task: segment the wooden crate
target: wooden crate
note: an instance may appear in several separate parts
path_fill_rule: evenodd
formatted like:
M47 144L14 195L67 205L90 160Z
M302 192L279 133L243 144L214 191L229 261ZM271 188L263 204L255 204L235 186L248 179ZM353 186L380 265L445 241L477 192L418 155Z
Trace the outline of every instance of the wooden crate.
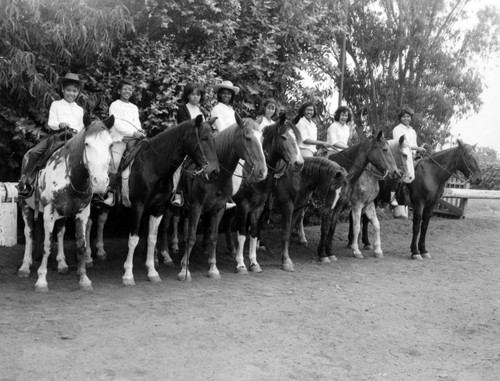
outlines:
M465 211L467 204L468 198L462 197L442 197L435 206L433 214L441 217L455 219L461 218L465 218ZM445 186L445 194L447 189L469 189L470 185L467 181L463 181L458 179L452 176Z

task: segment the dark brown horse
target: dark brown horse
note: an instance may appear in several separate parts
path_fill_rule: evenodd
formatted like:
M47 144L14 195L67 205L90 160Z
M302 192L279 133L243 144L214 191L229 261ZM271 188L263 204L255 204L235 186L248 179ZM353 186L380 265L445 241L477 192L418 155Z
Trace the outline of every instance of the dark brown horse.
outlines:
M426 249L425 240L429 222L436 204L443 194L446 182L453 176L456 171L460 171L472 184L478 184L482 181L481 171L479 167L475 152L473 147L458 140L458 146L438 152L424 158L417 163L415 170L415 180L409 185L410 195L413 207L413 234L411 244L411 258L421 260L424 258L431 258L430 252ZM418 250L417 247L417 238L418 240Z
M262 272L261 268L257 261L257 243L260 231L259 221L266 202L271 194L273 182L287 171L300 171L304 163L296 138L296 126L286 118L284 113L275 124L263 128L263 147L269 174L265 180L254 183L243 182L233 198L236 203L236 219L238 246L236 254L236 271L240 274L247 274L248 270L244 262L243 252L247 234L249 234L249 269L253 272ZM228 219L227 224L226 238L229 243L228 248L233 247L231 231L232 220Z
M129 168L122 176L129 189L129 197L131 206L131 224L128 245L128 254L124 266L125 272L122 278L123 285L134 285L133 266L133 258L136 247L139 241L139 228L143 214L149 215L149 227L146 264L148 280L159 283L161 280L154 264L154 250L156 245L158 228L171 192L171 177L186 156L190 156L199 169L192 173L197 177L212 181L219 175L219 165L215 149L211 125L200 116L195 119L187 121L166 130L151 139L142 141L137 154ZM99 220L100 225L107 220L100 215ZM103 208L101 213L105 215L110 211ZM103 243L96 244L102 247Z
M219 224L225 210L226 203L234 195L232 180L233 175L240 159L245 160L246 174L244 181L251 183L263 180L267 175L267 169L262 144L262 135L256 122L250 119L241 120L238 116L237 120L238 124L227 128L215 136L215 147L221 170L220 176L214 181L210 182L198 177L193 179L190 188L186 191L187 201L185 207L189 208L188 232L186 236L185 252L181 262L182 269L178 275L178 280L191 280L188 264L191 252L196 241L196 232L199 220L202 213L206 218L205 223L209 223L209 231L210 237L208 250L209 254L209 267L208 276L212 278L221 278L216 265L216 248Z
M370 163L384 177L387 175L399 178L400 174L393 156L390 149L388 142L381 131L370 139L364 139L363 141L340 152L329 155L329 159L336 162L348 171L348 178L347 185L343 188L339 199L330 215L325 217L325 222L321 226L321 235L318 250L319 261L327 263L337 259L332 252L332 246L333 236L340 213L342 210L350 201L357 182Z
M314 190L316 191L322 202L321 214L322 218L322 224L325 223L324 217L329 215L339 196L340 190L345 184L347 173L340 165L325 158L321 157L304 157L304 166L300 172L287 170L281 177L276 180L275 193L275 199L282 216L282 239L281 266L283 270L293 272L294 266L289 254L290 236L292 227L308 205L310 196Z

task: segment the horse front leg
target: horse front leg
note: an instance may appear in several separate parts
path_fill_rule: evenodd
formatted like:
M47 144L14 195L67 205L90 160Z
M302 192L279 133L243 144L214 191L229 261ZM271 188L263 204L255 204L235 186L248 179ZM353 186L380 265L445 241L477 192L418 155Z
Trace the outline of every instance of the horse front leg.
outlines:
M281 267L284 271L293 272L294 270L294 266L292 261L289 255L289 250L291 230L292 225L293 203L290 201L283 205L282 210L282 238Z
M185 234L186 240L185 248L183 257L181 261L181 270L178 274L178 280L183 281L191 281L191 277L189 269L189 259L193 248L196 242L196 232L202 209L201 205L196 204L192 204L189 215L188 224L187 234Z
M318 257L318 261L322 263L331 263L332 260L335 261L338 259L333 255L328 255L326 252L326 239L328 232L330 228L331 220L331 211L328 207L327 209L323 208L321 212L320 239L318 245L317 251Z
M79 284L81 290L89 291L93 290L92 283L87 276L86 271L86 264L85 260L86 254L86 226L88 222L90 214L90 205L89 205L75 216L75 232L77 253L78 263L78 268L77 273L80 277Z
M253 209L250 213L250 226L249 249L249 267L250 271L257 273L263 272L257 260L257 250L259 241L260 233L259 222L264 209L264 204L263 204Z
M50 205L44 209L44 234L45 232L44 241L44 251L41 263L38 269L37 273L38 277L37 281L35 285L35 290L38 292L47 292L49 288L48 289L48 284L46 279L48 258L50 254L51 250L51 244L53 231L55 220L54 212L52 211Z
M34 211L23 201L21 205L21 209L22 217L24 221L25 248L24 253L22 264L18 271L18 277L23 278L30 276L30 268L33 262L32 257L34 237L34 231L35 227L34 222Z
M91 246L91 240L90 238L91 234L91 230L93 223L92 218L89 217L89 219L87 223L85 236L86 244L86 250L85 261L87 270L93 268L93 264Z
M147 271L147 276L149 281L153 283L158 283L162 281L155 267L155 262L154 260L159 226L163 217L163 213L157 216L150 215L149 220L149 226L147 248L147 255L145 264Z
M362 238L361 238L364 245L364 250L369 250L373 249L373 247L370 241L368 228L369 218L364 214L362 214L361 221L362 225L361 229L362 229L361 235L362 233Z
M96 242L96 250L97 248L96 256L99 261L103 262L106 260L107 256L106 252L104 248L104 242L103 238L104 234L104 228L109 215L109 209L103 207L98 214L97 221L97 228L96 233L97 231Z
M417 241L419 236L420 230L420 226L422 221L423 205L419 203L420 204L414 204L413 211L413 219L412 236L411 247L410 245L411 253L411 259L421 260L423 259L419 252L417 248Z
M236 273L245 275L249 273L244 262L244 250L247 234L247 219L249 211L248 205L245 203L238 203L236 209L237 233L237 239L238 243L236 252L235 256L236 264ZM227 235L226 238L227 241Z
M374 249L373 253L376 258L383 258L383 252L381 247L380 228L380 223L377 216L375 206L373 202L370 202L365 208L363 216L367 215L366 216L367 218L372 224L374 232ZM362 222L366 224L362 218Z
M63 223L60 227L57 233L57 253L56 257L57 265L57 272L62 275L65 275L69 273L68 266L65 260L64 245L64 237L66 228L64 224L64 218Z
M337 223L343 206L339 204L339 206L334 208L334 209L329 215L330 220L329 224L329 228L325 240L325 250L326 254L330 260L338 260L333 254L333 249L332 251L333 243L333 238Z
M169 253L169 241L168 232L173 215L173 213L168 207L165 211L163 216L162 233L162 238L159 247L160 254L163 259L164 264L172 268L174 265L173 261ZM155 253L155 266L159 266L159 261L157 256ZM178 227L174 222L174 231L176 231Z
M219 211L215 215L211 217L210 226L210 242L208 263L209 265L209 269L207 274L209 278L216 279L220 279L220 273L216 265L216 255L217 247L218 231L221 220L224 214L224 207Z
M351 246L352 253L355 258L360 259L364 258L359 248L359 236L361 228L361 216L362 208L360 205L356 205L352 208L351 212L353 223L352 222L353 236Z
M422 221L419 241L418 242L418 249L423 259L428 259L432 258L430 254L426 248L426 235L428 227L435 205L424 208L422 217Z
M303 222L305 214L305 208L302 208L299 213L298 218L298 222L293 224L293 226L297 226L297 232L299 236L299 243L307 248L308 244L308 243L307 239L305 235L304 224Z
M128 241L128 252L126 260L124 264L124 274L122 277L122 284L128 286L135 285L135 282L133 274L133 259L136 248L139 242L139 232L140 224L144 208L143 204L137 204L132 206L132 223Z
M174 254L178 254L179 252L179 230L180 214L174 214L173 217L173 221L172 242L172 250Z

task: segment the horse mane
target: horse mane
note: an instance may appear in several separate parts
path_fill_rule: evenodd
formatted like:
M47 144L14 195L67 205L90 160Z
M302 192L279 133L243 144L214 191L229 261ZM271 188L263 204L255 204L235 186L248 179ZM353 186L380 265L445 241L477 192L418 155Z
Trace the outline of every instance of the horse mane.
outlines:
M302 170L302 174L306 177L314 177L318 178L322 181L331 181L334 177L339 168L339 164L328 159L323 157L317 156L312 157L304 157L304 165Z
M64 154L67 160L68 168L72 168L79 164L82 159L85 146L85 141L86 137L91 135L96 134L105 129L105 127L102 122L98 121L94 121L87 127L83 129L73 137L66 142Z
M234 153L234 145L236 134L240 127L236 124L225 129L215 136L214 140L217 156L221 160L228 160Z
M185 133L184 129L194 128L194 120L190 119L167 129L147 141L141 141L142 147L139 154L144 162L151 162L155 163L155 168L159 173L163 173L167 172L172 164L172 160L177 157L180 148L182 147L183 137Z

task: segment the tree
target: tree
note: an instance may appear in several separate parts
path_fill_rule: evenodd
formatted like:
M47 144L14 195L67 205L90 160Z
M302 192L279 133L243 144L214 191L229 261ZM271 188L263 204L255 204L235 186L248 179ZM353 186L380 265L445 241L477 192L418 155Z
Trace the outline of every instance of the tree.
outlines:
M366 114L368 126L389 132L396 123L398 110L405 104L410 105L417 111L412 123L421 139L432 146L444 141L449 134L450 122L453 116L462 116L479 110L482 103L480 97L484 86L477 65L478 59L486 59L499 50L498 33L500 29L500 16L492 9L479 11L476 25L470 30L463 29L463 24L471 15L464 10L469 0L360 0L352 3L349 10L347 52L353 64L347 71L345 85L345 100L353 107L359 119ZM340 44L340 34L336 40Z

